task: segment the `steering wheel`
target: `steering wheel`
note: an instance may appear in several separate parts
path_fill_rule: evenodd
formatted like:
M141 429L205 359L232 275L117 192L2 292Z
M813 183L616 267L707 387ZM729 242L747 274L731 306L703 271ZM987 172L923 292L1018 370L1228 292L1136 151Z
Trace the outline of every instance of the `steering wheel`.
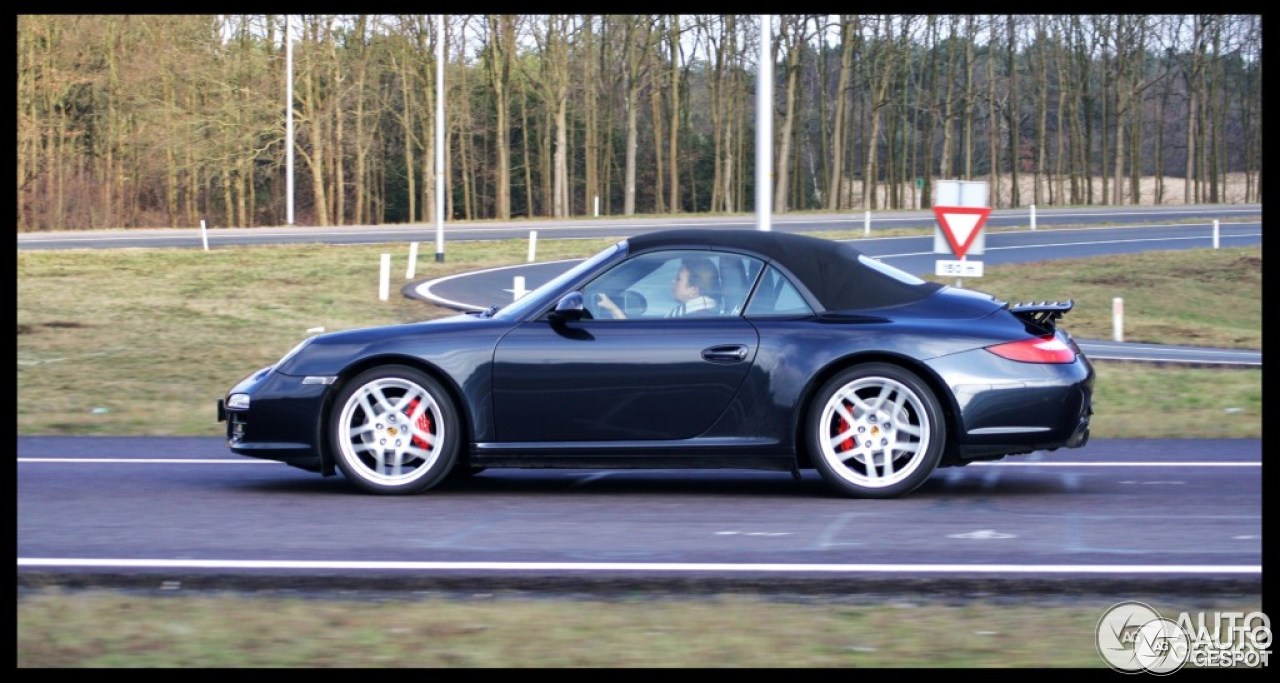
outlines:
M628 318L635 318L640 317L647 311L647 301L645 297L637 291L628 289L623 292L622 297L622 307Z

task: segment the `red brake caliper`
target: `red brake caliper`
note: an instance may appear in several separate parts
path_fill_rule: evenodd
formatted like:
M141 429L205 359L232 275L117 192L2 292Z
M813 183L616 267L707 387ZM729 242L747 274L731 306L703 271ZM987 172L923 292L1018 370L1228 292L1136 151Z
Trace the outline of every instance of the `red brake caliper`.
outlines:
M845 439L841 444L841 451L848 451L854 448L854 442L852 437ZM851 427L842 416L839 420L839 424L837 433L843 433ZM853 408L850 404L849 408L852 415L853 413Z
M423 412L417 419L416 426L422 433L432 433L432 425L428 410ZM412 438L412 442L416 447L427 449L430 445L421 437L415 434ZM411 416L419 403L419 399L411 399L411 401L405 413L406 417Z

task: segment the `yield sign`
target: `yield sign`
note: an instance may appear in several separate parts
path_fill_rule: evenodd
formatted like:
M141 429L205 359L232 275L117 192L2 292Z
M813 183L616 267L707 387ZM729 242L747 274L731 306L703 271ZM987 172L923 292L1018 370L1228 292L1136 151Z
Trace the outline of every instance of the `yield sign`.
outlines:
M963 259L966 253L980 232L991 211L989 207L935 207L933 209L938 222L956 257Z

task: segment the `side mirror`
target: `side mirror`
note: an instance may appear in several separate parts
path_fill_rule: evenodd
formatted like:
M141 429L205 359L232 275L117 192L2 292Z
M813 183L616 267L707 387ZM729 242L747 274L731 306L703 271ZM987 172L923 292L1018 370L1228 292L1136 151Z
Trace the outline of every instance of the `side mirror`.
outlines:
M548 315L553 322L564 322L575 321L591 317L585 307L584 298L580 291L573 291L563 296L558 302L555 309Z

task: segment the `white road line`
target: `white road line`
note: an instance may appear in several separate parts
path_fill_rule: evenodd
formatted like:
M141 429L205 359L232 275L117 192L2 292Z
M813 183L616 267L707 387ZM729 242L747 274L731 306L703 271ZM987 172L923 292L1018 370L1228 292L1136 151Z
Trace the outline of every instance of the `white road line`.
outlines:
M1196 467L1209 468L1232 467L1261 467L1261 462L1165 461L1140 462L1120 461L1096 462L1072 461L1052 461L1016 462L974 462L968 466L989 467L1158 467L1181 468ZM128 458L90 458L78 457L56 458L18 457L18 463L67 464L184 464L277 465L284 464L271 460L247 459L242 460L230 459ZM610 471L590 475L585 479L575 482L576 487L615 473ZM959 470L952 470L952 474L959 474Z
M466 277L501 271L521 267L528 267L528 263L511 266L503 266L443 276L417 285L415 289L421 296L440 305L450 308L481 311L484 307L458 302L441 297L432 293L431 289L438 284L444 282L462 277ZM541 262L537 265L543 265L559 263L574 263L582 259L566 259L554 261Z
M896 563L869 564L671 563L595 562L568 563L554 562L423 562L401 561L304 561L258 560L45 558L19 558L16 566L31 567L198 569L380 570L419 571L477 570L486 571L608 571L631 572L725 572L740 573L763 572L799 573L829 572L836 573L896 573L901 572L1007 574L1079 574L1261 574L1262 565L1238 565L1080 564L977 564L955 563L926 564Z
M996 247L986 246L985 252L1012 250L1039 249L1045 248L1113 244L1199 240L1206 240L1211 238L1204 236L1188 236L1186 237L1170 237L1103 240L1094 240L1023 245L1003 246ZM925 251L878 255L872 257L879 260L917 256L936 255L936 251ZM1237 235L1237 237L1255 237L1261 234ZM841 240L843 241L856 242L856 240Z
M150 458L141 459L125 458L44 458L18 457L18 463L90 463L99 464L103 463L112 464L195 464L272 465L279 465L284 463L268 460L206 459Z
M972 463L968 466L1001 467L1149 467L1170 467L1174 468L1197 467L1261 467L1262 462L1223 462L1201 461L1189 462L1167 461L1137 462L1120 462L1116 461L1100 462L1065 461L1039 461L1035 462L978 462Z

